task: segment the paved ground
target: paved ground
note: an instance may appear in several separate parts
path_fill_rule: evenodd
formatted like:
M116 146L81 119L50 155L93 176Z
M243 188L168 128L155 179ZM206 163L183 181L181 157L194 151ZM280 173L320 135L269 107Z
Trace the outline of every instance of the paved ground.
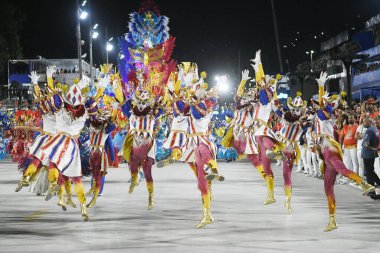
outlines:
M368 252L379 247L380 217L379 213L380 201L374 201L361 195L360 191L349 186L336 185L338 230L328 233L322 231L328 220L328 213L321 180L305 177L299 174L293 174L294 188L293 208L295 213L288 216L283 205L284 197L281 185L282 181L280 168L275 168L277 202L268 206L262 205L266 192L264 182L248 163L220 163L221 170L226 177L226 182L216 183L213 189L213 214L216 221L202 230L193 229L201 217L201 201L192 172L183 164L177 164L164 168L154 168L154 173L156 195L154 210L146 211L147 195L145 184L140 184L132 195L127 193L129 173L125 167L111 170L108 175L104 195L99 199L95 208L89 210L90 222L82 223L79 209L70 209L66 212L61 211L56 204L56 197L49 202L24 190L15 194L14 189L19 176L15 165L2 161L0 167L0 252L80 252L180 252L336 252ZM90 186L87 180L86 189Z

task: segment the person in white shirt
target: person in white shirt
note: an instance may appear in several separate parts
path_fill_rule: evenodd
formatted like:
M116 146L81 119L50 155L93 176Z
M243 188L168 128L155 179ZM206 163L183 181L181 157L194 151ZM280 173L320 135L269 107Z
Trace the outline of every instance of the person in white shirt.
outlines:
M362 157L361 159L363 137L365 132L367 129L368 128L364 127L362 123L363 117L361 117L359 123L355 136L357 140L357 155L359 168L358 172L359 176L364 177L364 165Z

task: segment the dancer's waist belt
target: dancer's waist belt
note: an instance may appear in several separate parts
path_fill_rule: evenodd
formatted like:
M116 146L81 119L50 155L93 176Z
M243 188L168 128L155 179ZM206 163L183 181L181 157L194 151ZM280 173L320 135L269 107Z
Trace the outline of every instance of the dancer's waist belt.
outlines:
M240 127L245 129L249 129L249 126L245 126L237 123L232 123L232 125Z
M204 136L208 135L208 133L191 133L193 134L188 134L188 137L191 137Z
M68 133L61 131L57 133L57 134L61 135L65 135L71 138L77 138L81 135L80 134L72 135Z
M171 130L171 132L176 133L188 134L187 133L187 131L181 130Z
M94 145L90 144L90 147L95 148L104 148L104 145Z
M272 128L266 124L268 123L260 119L255 119L253 120L259 123L258 126L260 127L262 125L266 126L268 128Z
M42 131L41 134L47 135L52 137L55 135L46 131Z
M153 134L153 132L149 130L141 129L133 129L129 132L133 133L137 132L138 134L138 132L147 133Z

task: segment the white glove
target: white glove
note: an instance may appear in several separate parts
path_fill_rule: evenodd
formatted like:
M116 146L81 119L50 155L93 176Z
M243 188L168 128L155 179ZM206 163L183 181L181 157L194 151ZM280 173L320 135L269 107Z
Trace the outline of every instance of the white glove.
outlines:
M112 108L116 110L117 108L118 110L119 104L116 102L112 102L111 105Z
M246 81L252 78L250 77L249 76L249 70L245 69L247 70L243 70L242 73L242 80Z
M112 87L115 89L119 88L118 87L118 80L116 79L114 79L112 83Z
M251 64L254 69L256 70L256 68L257 68L260 63L261 65L261 50L257 50L259 51L256 51L255 59L251 59L249 60L255 64Z
M326 90L324 94L322 97L322 98L327 99L329 98L329 94Z
M29 76L31 80L32 84L38 84L38 79L41 77L37 75L36 71L32 71L30 75Z
M322 72L321 71L320 76L319 78L316 78L316 80L318 84L321 88L322 85L323 87L324 85L328 79L328 77L326 76L328 76L327 72Z
M109 85L110 83L110 75L106 74L103 78L100 79L98 83L98 87L106 87L108 83Z
M89 80L83 79L82 79L78 82L78 86L81 90L82 89L88 86L89 84Z
M56 72L56 66L52 65L50 66L48 66L46 70L47 79L48 78L52 78L54 73Z
M182 67L179 67L178 78L178 80L182 80L184 75L184 72Z

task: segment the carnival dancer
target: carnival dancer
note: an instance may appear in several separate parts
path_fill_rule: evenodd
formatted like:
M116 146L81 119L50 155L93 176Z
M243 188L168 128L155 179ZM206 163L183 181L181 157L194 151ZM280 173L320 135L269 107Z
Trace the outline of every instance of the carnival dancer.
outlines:
M129 163L132 178L129 190L130 194L138 184L138 172L140 165L142 168L146 179L146 183L149 196L148 201L148 210L152 209L154 204L153 195L154 189L152 173L152 167L154 163L155 155L155 132L158 128L156 119L161 115L163 111L156 102L154 97L150 90L144 89L142 85L134 93L132 99L128 100L122 107L123 113L129 118L130 124L130 128L129 135L131 139L127 137L123 147L123 156Z
M258 171L261 176L265 179L265 172L258 156L258 152L257 145L253 131L252 124L253 126L253 114L256 104L258 101L258 95L254 88L249 89L245 91L246 82L252 77L249 77L249 70L244 70L242 73L242 79L240 83L235 96L236 106L233 119L229 129L226 134L221 144L226 147L234 147L238 154L238 159L242 159L248 156L248 157L252 164Z
M275 202L274 193L274 178L271 166L271 158L280 157L283 159L283 155L281 150L286 145L279 142L276 135L268 124L272 112L280 113L277 107L278 103L276 92L276 85L280 75L275 79L265 76L261 60L261 50L257 50L255 59L251 60L254 64L252 64L255 71L257 90L258 88L259 99L255 106L252 117L254 122L253 129L255 138L258 145L258 156L253 156L253 159L256 159L255 164L262 164L265 174L265 179L267 186L268 193L264 204L267 205Z
M297 94L297 95L293 100L289 97L287 101L287 105L289 110L283 113L282 118L283 126L278 135L283 142L286 146L281 150L285 158L283 161L283 167L284 189L286 199L284 205L290 215L292 212L291 202L292 192L292 180L291 175L294 162L298 163L300 159L300 150L298 144L298 142L305 128L308 126L306 113L305 108L307 106L307 102L302 100L301 94Z
M38 79L40 78L34 70L30 76L32 83L34 87L33 93L34 97L34 101L37 107L42 115L43 126L42 133L36 138L34 142L29 148L29 153L32 158L31 162L23 175L16 188L16 192L20 191L22 187L29 186L30 182L34 180L42 168L47 169L49 165L49 159L42 150L42 146L48 142L56 133L56 126L55 111L61 107L62 102L59 96L48 97L46 93L38 87ZM55 71L55 66L49 66L46 71L47 81L51 87L53 80L52 78ZM57 204L64 206L64 200L60 198L60 202Z
M82 217L84 221L88 221L85 193L81 178L82 174L81 162L79 148L77 139L85 124L87 118L87 114L94 114L97 110L95 102L90 99L87 101L86 95L87 91L87 82L83 79L69 88L62 86L62 90L52 88L53 95L61 93L63 100L62 109L55 113L57 125L57 131L52 139L42 146L42 150L50 160L49 173L49 177L50 187L47 195L45 199L48 200L61 188L58 184L58 180L61 172L66 185L71 187L69 178L73 181L75 190L80 204ZM86 101L88 105L87 110L85 106Z
M164 144L163 143L163 148L172 150L170 158L161 161L156 165L159 167L166 165L175 161L184 161L187 159L182 157L183 152L187 143L187 135L189 120L189 111L190 109L187 97L187 89L184 87L181 88L181 80L184 76L191 75L191 68L190 63L182 63L180 66L180 74L175 73L173 72L169 78L168 88L168 92L170 103L170 111L172 115L172 121L169 135Z
M217 91L212 89L209 91L206 90L208 86L204 81L203 77L207 77L204 72L199 80L192 87L193 94L191 97L188 136L185 155L188 162L195 161L196 170L196 174L198 182L198 187L201 192L203 205L203 217L199 224L195 228L201 228L213 222L213 218L211 214L211 190L212 180L224 181L224 177L218 173L218 168L216 160L216 152L214 144L209 137L210 133L209 128L214 106L216 105L216 99ZM204 171L206 166L210 168L210 172L208 174Z
M134 189L138 184L137 179L138 170L141 165L145 175L149 196L148 205L148 209L153 209L153 180L151 172L152 167L156 154L155 139L155 135L159 128L159 122L158 118L163 112L164 103L163 98L166 92L168 79L175 70L176 62L171 59L172 52L174 47L175 38L170 36L168 24L169 18L161 14L157 5L151 1L147 1L137 12L130 13L129 31L124 38L120 38L120 48L124 57L119 60L119 66L120 74L125 85L123 90L126 98L126 102L122 107L123 113L130 119L130 130L125 139L122 152L124 157L129 163L132 178L129 192L132 193Z
M338 108L340 96L328 97L328 93L324 93L324 86L328 78L326 72L321 72L320 77L316 79L319 87L319 108L317 111L317 115L315 118L315 126L317 145L317 149L322 159L322 173L324 173L324 183L325 193L327 197L329 210L329 222L324 231L330 231L337 228L337 224L335 218L336 204L334 192L334 185L337 175L340 174L356 182L363 189L363 196L375 190L373 186L367 183L358 175L352 171L348 170L342 161L343 157L339 143L335 141L333 137L334 133L332 116L333 110Z
M110 133L116 128L114 122L116 119L119 103L123 102L123 95L120 80L117 73L111 73L112 65L102 65L101 68L105 76L101 79L96 87L97 93L93 100L88 101L89 105L94 102L97 104L97 111L89 117L90 129L90 155L89 160L92 172L94 188L93 197L87 207L91 207L95 206L97 198L99 195L101 188L103 176L107 173L108 163L108 156L105 147L106 141L109 137Z

